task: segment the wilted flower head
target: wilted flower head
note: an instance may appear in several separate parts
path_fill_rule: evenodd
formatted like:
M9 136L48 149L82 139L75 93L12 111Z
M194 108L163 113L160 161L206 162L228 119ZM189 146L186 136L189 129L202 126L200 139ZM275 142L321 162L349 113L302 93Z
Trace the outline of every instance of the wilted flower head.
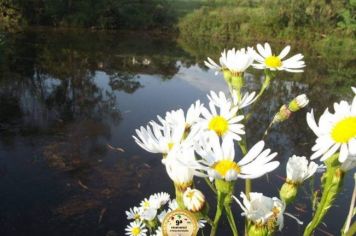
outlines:
M194 175L200 175L194 169L187 166L182 163L187 162L191 162L195 160L194 149L192 148L186 148L181 146L176 148L168 154L167 158L163 161L166 168L167 173L171 179L175 184L175 185L183 191L192 184Z
M205 205L205 197L202 192L196 189L193 189L189 188L184 192L183 197L183 201L186 208L190 211L194 212L198 212L202 210Z
M254 54L255 52L253 48L249 47L247 49L243 48L239 50L235 50L235 48L228 50L225 64L228 70L231 72L232 76L239 76L249 67L250 67L254 60Z
M260 44L257 45L257 49L258 53L255 53L255 59L257 63L252 65L257 69L268 69L273 71L280 70L284 70L290 72L303 72L305 65L304 61L302 60L304 56L301 54L297 54L288 59L283 60L290 51L290 47L289 45L284 48L278 56L272 53L271 47L268 43L264 43L264 47Z
M300 184L313 175L317 170L319 166L319 165L312 161L309 163L306 157L293 155L294 156L290 157L287 163L286 169L287 175L287 182L293 183L294 184Z
M233 197L238 204L242 208L243 212L242 215L246 216L247 219L251 221L256 225L264 226L268 227L271 223L275 226L279 226L278 227L280 231L283 227L284 223L284 219L283 214L285 209L285 205L282 201L275 197L272 198L264 196L262 193L252 192L249 194L250 198L248 199L245 194L241 192L240 196L244 202L242 204L234 195Z

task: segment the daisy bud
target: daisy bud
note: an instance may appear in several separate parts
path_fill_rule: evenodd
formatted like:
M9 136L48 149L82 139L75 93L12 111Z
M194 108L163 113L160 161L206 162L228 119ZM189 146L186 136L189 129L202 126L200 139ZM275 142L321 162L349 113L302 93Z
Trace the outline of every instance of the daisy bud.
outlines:
M183 201L186 208L190 211L194 212L198 212L202 210L204 208L205 204L205 197L202 193L202 192L196 189L193 189L189 188L184 192L183 197Z
M288 108L286 105L283 105L280 109L278 113L275 116L273 120L273 123L277 123L282 122L288 119L289 119L289 118L292 113Z
M309 99L308 98L305 94L301 94L295 98L289 103L288 107L290 111L295 112L303 108L309 103Z
M280 198L287 204L288 204L292 203L295 199L297 195L298 190L298 186L294 184L285 182L287 183L284 183L281 189L280 190Z

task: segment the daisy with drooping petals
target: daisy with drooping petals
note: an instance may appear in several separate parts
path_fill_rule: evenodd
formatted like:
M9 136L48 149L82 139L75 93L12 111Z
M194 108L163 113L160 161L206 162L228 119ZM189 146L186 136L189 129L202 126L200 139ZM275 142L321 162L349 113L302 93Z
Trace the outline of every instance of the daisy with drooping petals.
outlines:
M260 44L257 45L257 49L258 53L255 51L255 59L257 63L252 65L255 69L268 69L273 71L280 70L284 70L290 72L303 72L305 65L304 61L302 60L304 56L301 54L297 54L288 59L283 60L290 51L290 47L289 45L284 48L278 56L272 53L271 47L268 43L264 43L264 47Z
M129 236L146 236L147 230L145 227L145 224L143 222L139 222L133 221L135 222L131 222L130 225L127 226L125 230L126 232L125 234Z
M309 163L305 156L300 157L295 155L293 155L293 156L289 158L287 164L286 168L287 176L287 182L294 184L300 184L313 175L317 170L319 166L319 165L312 161Z
M247 49L243 48L239 50L235 50L235 48L228 50L225 64L226 68L230 71L233 76L241 76L242 73L249 67L250 67L254 60L254 56L255 52L253 48L249 47Z
M225 102L226 100L225 96L218 96L213 92L210 93L215 95L213 96L217 98L210 100L209 104L210 112L205 106L202 110L202 114L203 118L199 125L204 132L211 132L223 139L227 138L231 138L235 140L240 141L241 139L240 135L245 134L244 125L239 123L239 122L245 117L241 115L237 115L238 107L234 107L231 102ZM220 110L217 113L217 107Z
M133 219L131 220L136 220L140 221L141 219L142 212L143 210L142 208L134 207L132 208L130 208L129 211L127 211L125 212L127 216L127 219L129 220Z
M282 201L275 197L272 198L264 196L262 193L252 192L249 195L249 200L243 192L241 192L240 196L243 200L242 204L234 195L233 197L238 204L244 212L240 215L246 216L247 219L251 221L256 225L268 227L268 224L272 222L279 227L279 231L283 228L284 224L284 219L283 214L285 209L285 205Z
M320 117L318 125L315 120L313 110L307 114L307 123L312 130L317 136L316 142L312 149L314 152L311 158L312 160L321 156L321 161L324 161L330 157L339 150L339 160L342 164L346 160L348 156L352 156L356 155L356 96L355 96L351 105L346 101L342 101L339 103L334 103L335 114L330 113L327 108Z
M184 124L178 125L174 127L170 126L168 123L163 121L162 126L153 121L151 121L149 125L145 128L141 125L140 129L136 129L137 137L133 136L134 139L139 146L149 152L154 153L161 153L166 156L168 153L176 143L180 143L184 134L185 128Z
M208 57L206 62L205 60L204 63L207 67L211 69L216 70L215 75L216 75L220 72L225 70L226 68L227 54L225 48L224 50L221 54L221 56L219 60L220 65L219 65L212 60L212 59Z
M192 185L194 175L202 175L194 169L187 166L182 163L195 161L194 148L190 147L179 146L174 148L168 155L164 162L166 169L167 173L171 179L174 183L176 187L183 191Z
M254 145L244 157L238 162L234 162L235 154L233 139L224 139L221 145L218 137L214 135L208 135L207 137L203 137L197 146L195 151L203 158L198 162L187 163L187 164L198 170L202 170L207 173L210 179L222 179L226 181L233 181L238 178L249 179L257 178L275 169L279 166L279 161L274 161L270 162L278 153L271 153L270 149L263 150L265 142L261 141Z
M184 111L181 109L169 112L166 113L166 116L164 122L166 122L172 127L180 127L184 126L187 142L188 142L192 141L199 131L199 130L193 128L197 128L199 127L194 125L199 122L201 119L200 115L201 115L202 108L205 106L198 100L195 103L190 106L185 116Z
M230 92L233 99L233 104L239 108L240 109L244 108L250 105L256 101L258 97L256 96L256 92L252 92L252 93L247 92L243 95L241 99L240 100L236 90L232 89L231 88Z

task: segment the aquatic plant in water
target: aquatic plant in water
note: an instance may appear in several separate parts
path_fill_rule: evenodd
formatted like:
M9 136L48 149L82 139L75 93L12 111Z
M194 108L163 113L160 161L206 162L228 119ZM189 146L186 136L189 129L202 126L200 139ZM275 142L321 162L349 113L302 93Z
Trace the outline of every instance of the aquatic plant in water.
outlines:
M239 235L235 220L237 213L245 216L246 221L244 233L248 235L273 235L278 231L283 230L284 215L294 218L299 225L304 223L285 211L286 206L294 203L298 190L305 180L323 171L321 198L309 224L305 227L304 236L311 235L320 223L343 186L344 175L356 166L356 95L351 104L346 101L334 104L335 113L330 113L327 108L317 123L315 120L313 110L307 114L306 121L317 137L311 151L311 160L321 157L318 164L303 156L292 155L287 162L285 183L280 188L280 198L266 196L258 192L252 192L251 179L255 179L275 170L280 164L276 159L277 153L267 148L263 140L274 125L288 120L291 115L308 105L309 101L307 95L301 94L288 103L281 106L272 119L266 130L262 139L249 148L245 132L245 124L250 119L253 106L258 102L277 75L278 71L301 73L305 65L302 54L296 54L288 59L284 59L290 51L290 46L286 46L278 55L273 54L269 43L263 45L257 44L257 51L250 47L237 50L233 49L223 51L217 65L209 56L204 65L223 75L229 89L229 94L211 92L207 95L209 103L205 106L199 100L192 104L186 113L181 109L167 112L165 117L158 116L158 122L152 121L145 127L140 127L133 138L139 146L151 153L160 153L162 162L175 188L175 197L171 198L166 192L152 195L141 202L140 206L134 207L127 211L127 219L132 220L126 229L126 234L135 236L150 235L162 235L162 221L168 212L178 209L190 211L194 215L201 228L206 223L210 225L210 236L216 235L221 217L226 215L233 235ZM243 92L245 70L251 66L264 71L264 79L259 91ZM195 178L203 178L216 196L216 210L213 215L209 210L209 204L203 193L194 187ZM240 194L240 199L234 195L235 185L240 183L245 180L245 192ZM349 224L341 231L346 235L352 235L356 227ZM242 213L232 211L231 206L234 199L241 208ZM235 151L235 147L239 147L239 152ZM163 209L167 203L169 208Z

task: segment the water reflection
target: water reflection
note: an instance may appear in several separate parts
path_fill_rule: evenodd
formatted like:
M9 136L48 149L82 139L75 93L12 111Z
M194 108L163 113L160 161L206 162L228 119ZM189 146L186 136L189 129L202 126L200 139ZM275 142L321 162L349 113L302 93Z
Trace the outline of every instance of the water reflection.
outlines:
M189 105L197 99L207 103L206 94L209 90L227 91L224 81L202 66L202 59L211 52L200 52L204 57L197 57L193 50L179 47L173 39L136 34L36 30L7 36L0 67L0 187L4 190L0 194L1 199L0 210L4 215L0 217L0 235L104 235L108 233L122 235L126 224L124 211L136 204L145 196L158 191L174 192L158 156L145 152L135 145L131 137L135 129L169 110L180 108L187 109ZM280 106L300 93L307 92L311 99L311 106L316 108L317 115L329 105L350 92L339 93L339 88L348 86L350 82L338 78L339 84L331 93L321 93L330 89L330 83L307 79L299 75L291 78L281 75L279 80L275 80L264 98L265 103L254 107L255 114L246 126L251 146L260 139L268 123ZM308 155L314 136L305 125L305 110L296 114L287 122L275 127L267 140L269 147L278 152L282 164L291 154ZM257 191L266 191L270 196L276 195L285 175L283 166L269 176L270 187L266 189L265 180L253 181ZM304 194L300 194L296 208L287 210L306 220L310 217L310 190L306 186ZM257 73L257 77L247 76L246 90L258 90L261 83L261 75ZM327 231L337 234L344 216L340 210L340 221L330 221ZM285 234L301 232L301 228L292 221L287 220ZM338 203L343 209L347 207L350 191L346 191ZM309 66L307 75L318 74L318 67ZM209 192L202 182L198 184L205 192ZM310 61L311 65L319 63L319 59ZM239 185L237 191L243 190L243 185ZM347 178L350 187L353 179ZM221 234L230 234L222 229ZM238 218L241 229L242 218Z

